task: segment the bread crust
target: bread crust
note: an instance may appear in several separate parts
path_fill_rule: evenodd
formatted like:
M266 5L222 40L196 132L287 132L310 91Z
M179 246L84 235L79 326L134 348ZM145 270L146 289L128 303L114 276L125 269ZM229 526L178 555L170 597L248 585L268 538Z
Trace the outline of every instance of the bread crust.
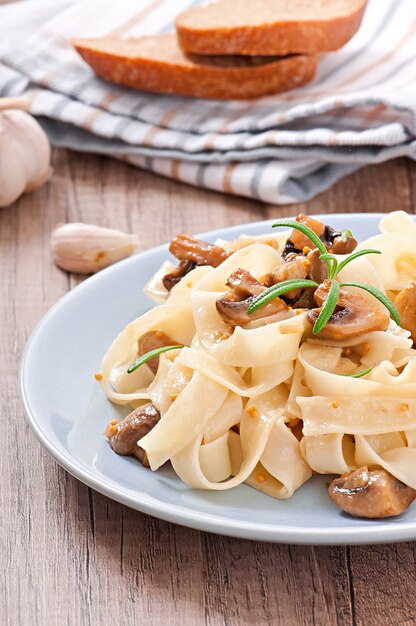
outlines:
M234 0L219 0L216 4L186 10L177 16L176 27L180 45L186 52L203 55L233 54L258 55L312 54L337 50L347 43L357 31L361 23L368 0L310 0L307 14L303 13L305 6L304 0L287 0L286 4L290 9L282 8L282 0L268 0L266 9L263 0L239 0L242 8L239 12L239 3ZM325 3L328 8L328 15L325 14Z
M213 99L247 99L287 91L305 84L313 78L317 65L317 57L312 55L296 55L285 58L255 58L209 57L201 59L187 56L179 49L175 35L157 35L157 36L126 40L108 37L93 39L73 40L73 46L98 76L112 82L132 88L149 92L173 94Z

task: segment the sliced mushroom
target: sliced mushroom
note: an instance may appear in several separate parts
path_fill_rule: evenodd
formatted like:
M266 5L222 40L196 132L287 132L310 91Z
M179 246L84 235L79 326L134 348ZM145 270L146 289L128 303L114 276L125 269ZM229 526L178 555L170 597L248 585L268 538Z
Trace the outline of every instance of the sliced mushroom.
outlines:
M196 267L196 264L191 261L185 261L180 262L178 266L173 270L165 275L162 280L164 286L167 291L170 291L175 285L181 281L183 277Z
M347 235L345 236L340 232L327 225L325 225L324 231L320 237L328 251L334 254L344 255L349 254L355 249L358 244L357 240L351 235Z
M135 456L145 467L149 467L149 463L145 451L137 445L137 442L152 430L160 420L160 414L153 404L149 403L136 409L127 416L122 421L113 420L108 426L104 434L109 442L112 449L118 454L125 456Z
M382 311L366 297L360 294L348 292L341 288L337 306L334 313L319 334L318 337L322 339L341 340L360 336L372 331L381 330L386 330L389 324L390 319L388 315ZM315 302L321 307L324 303L328 295L330 287L330 281L325 281L314 293ZM308 314L308 320L314 325L322 308L314 308Z
M300 296L294 301L290 302L290 305L295 309L312 309L315 305L314 297L315 287L308 287L301 290Z
M217 267L231 254L222 248L208 243L185 234L180 234L173 238L169 247L169 251L181 262L178 267L163 278L163 284L168 291L184 277L189 272L197 266L208 266Z
M307 259L309 262L309 278L319 284L323 283L327 279L328 275L327 267L324 261L320 259L321 252L316 248L307 254Z
M306 277L320 284L326 280L327 276L327 268L325 263L320 258L320 252L318 249L314 249L307 254L306 259L309 263L309 269L308 274ZM293 308L300 309L311 309L315 307L315 302L314 298L315 288L311 287L308 287L301 290L298 297L292 301L290 303ZM299 255L297 258L302 259L303 257ZM282 299L287 300L284 295Z
M167 346L176 345L178 344L162 331L158 330L152 330L141 336L138 341L138 356L142 356L153 350ZM155 375L156 375L159 363L159 354L145 363Z
M169 247L169 251L177 258L181 261L189 260L200 266L205 265L216 267L226 260L230 254L222 248L208 243L185 234L181 234L173 238Z
M297 256L294 260L286 262L273 270L261 279L261 282L265 284L268 287L287 280L301 279L305 279L309 276L310 262L305 256ZM285 294L285 299L291 301L291 303L299 298L302 292L302 289L295 289Z
M410 331L413 342L416 342L416 282L412 282L409 286L402 290L397 296L394 303L399 313L402 327Z
M344 239L340 234L336 234L332 241L332 245L329 251L333 254L342 255L346 255L350 254L354 251L358 244L357 240L353 236L348 236Z
M328 251L335 254L348 254L354 250L357 245L357 241L351 236L343 237L341 232L339 232L317 220L301 213L297 216L296 221L307 226L321 239ZM302 253L305 247L315 250L315 245L308 237L298 230L293 229L291 235L287 241L282 255L284 258L291 253L297 254Z
M310 279L320 284L327 278L327 270L325 262L320 259L320 252L317 248L308 252L306 256L302 255L291 254L286 257L286 262L265 276L262 281L268 286L287 280L300 279ZM313 308L315 304L313 298L314 288L305 288L288 292L282 297L284 301L288 302L295 308Z
M285 257L291 253L297 254L302 252L305 247L312 249L316 247L309 238L299 230L293 229L289 238L286 243L282 256ZM325 225L319 221L302 213L296 217L296 221L307 226L316 234L320 237L324 233Z
M266 288L266 286L256 279L246 270L239 268L230 275L227 280L227 284L232 290L235 296L244 298L250 296L257 296L264 292Z
M217 299L216 304L217 311L224 321L233 326L243 326L248 323L256 320L266 318L277 313L287 310L287 306L280 298L276 298L250 315L246 311L255 298L266 290L266 286L257 280L247 271L241 268L234 271L227 280L227 284L230 288L229 292Z
M328 491L331 500L344 511L356 517L373 518L382 518L396 516L404 512L416 498L416 490L412 489L383 469L370 470L365 466L354 471L347 473L332 481Z

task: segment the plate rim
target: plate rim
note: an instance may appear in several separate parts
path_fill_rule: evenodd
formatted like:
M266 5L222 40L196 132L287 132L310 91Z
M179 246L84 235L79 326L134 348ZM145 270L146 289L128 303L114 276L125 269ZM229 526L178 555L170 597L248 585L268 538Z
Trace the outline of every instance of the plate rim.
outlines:
M383 544L416 540L416 521L384 526L380 519L380 526L363 527L367 520L360 520L361 524L355 528L333 527L303 528L277 523L276 525L226 519L216 514L194 511L185 506L173 505L158 500L157 504L147 501L140 492L133 496L123 488L117 487L104 478L97 476L73 457L65 453L49 439L31 408L25 385L27 366L32 347L38 334L48 323L49 319L71 299L92 284L113 272L119 272L123 267L140 261L159 252L168 251L168 244L162 244L139 253L105 269L90 277L66 293L45 313L32 330L23 350L19 366L19 393L27 421L40 442L50 455L70 474L91 488L111 499L141 512L166 521L202 531L244 539L286 544L307 545L366 545ZM279 217L267 220L262 220L220 228L202 233L198 236L209 240L218 237L218 233L229 233L234 230L248 228L270 227ZM340 218L356 218L361 219L370 217L376 221L380 219L388 213L330 213L313 215L316 219ZM416 216L409 214L414 221Z

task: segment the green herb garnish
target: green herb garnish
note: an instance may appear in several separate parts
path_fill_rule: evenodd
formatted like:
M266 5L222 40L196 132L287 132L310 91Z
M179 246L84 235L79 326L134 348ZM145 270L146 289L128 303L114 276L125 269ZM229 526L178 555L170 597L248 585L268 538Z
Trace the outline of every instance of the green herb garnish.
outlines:
M320 259L324 261L327 267L328 279L330 283L329 291L313 328L313 334L318 334L325 326L332 316L338 303L340 288L349 286L363 289L379 300L388 310L395 323L400 326L400 317L398 311L389 298L373 286L358 282L347 282L341 283L336 280L337 275L352 261L362 256L370 254L381 254L380 250L370 249L365 249L352 253L339 262L335 255L328 253L324 244L316 233L303 223L290 219L282 219L275 223L272 227L290 227L300 231L308 237L321 252ZM255 298L247 310L251 314L275 298L292 290L307 287L320 287L317 283L311 280L293 279L274 285ZM350 230L344 229L340 238L344 241L352 234ZM360 375L364 376L368 371ZM358 373L353 377L359 377Z
M291 219L282 219L272 225L273 228L278 227L289 227L294 228L298 230L307 236L315 245L323 255L327 253L326 247L317 234L304 224L295 220ZM330 269L330 265L327 261L326 263L329 273Z
M180 349L184 347L183 345L174 345L172 346L165 346L151 351L141 356L128 368L127 373L131 374L141 366L154 357L171 350Z
M353 237L353 233L348 229L343 229L341 232L341 241L345 243L349 237Z
M393 319L399 327L401 323L400 316L396 308L393 304L390 299L377 289L373 286L358 282L345 282L340 286L345 286L356 287L362 289L366 291L378 299L389 311Z
M368 368L366 369L353 374L345 374L345 376L353 378L360 378L366 375L371 372L373 368Z
M314 325L313 332L314 334L318 334L327 323L331 317L337 305L339 296L340 288L340 283L333 279L330 283L330 288L326 299L321 310L317 319Z
M263 293L256 297L252 304L251 304L247 310L248 314L252 314L259 308L279 296L293 290L308 287L313 287L317 288L320 286L315 281L304 279L294 279L290 280L287 280L272 286L264 291Z

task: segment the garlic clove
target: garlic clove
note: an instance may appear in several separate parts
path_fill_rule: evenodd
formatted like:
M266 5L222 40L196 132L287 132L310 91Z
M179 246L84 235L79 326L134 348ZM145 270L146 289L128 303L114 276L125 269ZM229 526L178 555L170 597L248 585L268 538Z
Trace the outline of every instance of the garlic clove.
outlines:
M51 173L50 161L51 157L51 149L49 141L44 131L35 119L31 116L21 111L13 110L3 114L6 119L14 126L15 141L19 141L23 158L25 155L26 173L27 182L24 191L25 193L31 191L40 187L50 179Z
M52 233L50 242L55 264L59 267L69 272L84 274L94 273L118 261L131 255L135 252L138 241L136 236L116 230L83 223L69 223L58 225Z
M51 172L50 164L51 150L49 141L45 133L36 120L27 113L22 110L26 105L24 101L0 98L0 207L4 207L13 203L21 194L40 187L50 178ZM9 106L14 106L19 108L4 110Z

